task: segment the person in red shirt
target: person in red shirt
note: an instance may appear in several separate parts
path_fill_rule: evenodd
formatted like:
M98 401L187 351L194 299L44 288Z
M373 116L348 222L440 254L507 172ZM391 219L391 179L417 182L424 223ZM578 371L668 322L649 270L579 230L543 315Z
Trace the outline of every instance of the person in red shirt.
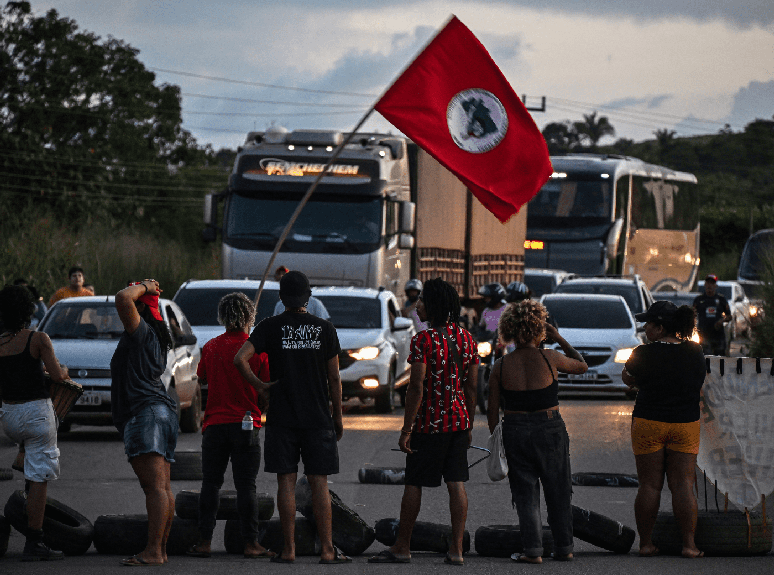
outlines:
M410 563L410 540L421 506L422 487L439 487L443 479L446 483L450 500L452 536L445 564L463 565L463 539L467 514L467 498L464 482L468 480L467 449L470 445L475 406L478 363L477 347L470 333L459 326L460 301L457 292L450 284L438 278L426 281L416 309L420 319L431 326L413 337L408 361L411 365L410 380L406 394L404 423L399 440L400 449L407 454L404 492L401 506L400 521L396 543L368 560L372 563Z
M247 382L238 371L233 362L234 357L247 339L255 318L255 305L244 293L236 292L223 296L218 307L218 320L228 331L204 344L197 372L201 385L208 384L208 399L202 426L202 464L203 478L199 502L199 542L186 552L193 557L210 557L211 543L218 508L219 494L229 460L231 460L242 536L245 542L244 553L245 558L272 557L276 555L258 544L259 535L256 488L256 477L260 467L261 452L259 438L261 415L259 391ZM267 354L256 354L249 360L250 369L263 381L270 380ZM243 430L242 423L248 411L253 420L251 431Z

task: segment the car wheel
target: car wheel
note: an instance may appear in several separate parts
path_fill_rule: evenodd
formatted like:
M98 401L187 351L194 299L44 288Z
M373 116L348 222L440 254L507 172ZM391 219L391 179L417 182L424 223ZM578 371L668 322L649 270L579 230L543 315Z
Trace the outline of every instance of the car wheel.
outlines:
M170 383L170 385L167 391L171 399L175 402L176 408L176 412L179 422L180 420L182 411L181 410L179 397L176 390L173 385L174 381Z
M201 388L197 385L196 391L192 400L190 407L182 411L180 418L180 428L183 433L196 433L200 431L202 422L201 395Z
M395 375L394 374L394 367L392 364L389 369L388 382L385 390L375 398L375 411L378 413L391 413L394 407L393 403Z
M488 365L484 366L480 366L478 371L477 394L477 403L480 413L486 415L488 410L489 380L490 369Z
M401 407L405 407L406 399L406 386L402 386L398 391L400 403Z

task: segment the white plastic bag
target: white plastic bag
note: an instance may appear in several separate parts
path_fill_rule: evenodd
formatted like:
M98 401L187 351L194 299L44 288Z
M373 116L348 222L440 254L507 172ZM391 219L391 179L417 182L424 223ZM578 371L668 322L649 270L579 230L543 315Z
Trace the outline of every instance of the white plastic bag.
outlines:
M502 422L499 421L488 441L488 448L490 452L490 456L487 462L487 471L491 480L495 481L499 481L507 477L508 471L508 465L503 445L502 436Z

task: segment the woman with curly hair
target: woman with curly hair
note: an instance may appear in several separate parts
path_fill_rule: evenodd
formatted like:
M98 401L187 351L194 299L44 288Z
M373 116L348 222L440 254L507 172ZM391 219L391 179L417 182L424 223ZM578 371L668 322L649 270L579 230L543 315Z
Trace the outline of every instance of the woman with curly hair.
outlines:
M500 318L498 330L501 341L515 343L517 348L498 360L493 367L489 382L489 404L487 416L490 432L494 431L499 419L500 407L504 410L503 427L503 444L509 468L508 476L513 504L517 511L524 550L524 555L513 554L510 559L522 563L541 563L543 555L539 481L543 487L549 522L554 541L554 559L568 561L573 559L573 537L571 499L572 492L569 453L569 438L558 408L558 381L556 372L579 374L586 373L587 366L582 356L560 336L556 328L546 322L547 312L543 304L530 300L508 305ZM551 349L539 349L545 338L558 344L564 353Z
M43 524L47 493L47 482L57 479L59 472L59 451L57 445L57 423L41 362L54 382L60 382L68 377L67 369L59 364L51 342L47 334L28 329L36 306L31 293L24 285L4 286L0 294L0 323L3 327L0 336L0 419L7 436L24 447L24 475L29 484L26 507L28 527L21 561L33 561L63 559L63 552L50 550L43 542Z

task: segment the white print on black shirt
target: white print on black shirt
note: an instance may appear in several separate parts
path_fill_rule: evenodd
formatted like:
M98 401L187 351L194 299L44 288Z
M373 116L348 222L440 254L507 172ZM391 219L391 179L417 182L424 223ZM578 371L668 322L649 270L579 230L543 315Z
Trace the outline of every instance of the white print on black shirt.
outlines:
M320 349L321 345L320 338L322 326L303 325L298 327L286 325L282 327L283 334L282 343L282 349Z

